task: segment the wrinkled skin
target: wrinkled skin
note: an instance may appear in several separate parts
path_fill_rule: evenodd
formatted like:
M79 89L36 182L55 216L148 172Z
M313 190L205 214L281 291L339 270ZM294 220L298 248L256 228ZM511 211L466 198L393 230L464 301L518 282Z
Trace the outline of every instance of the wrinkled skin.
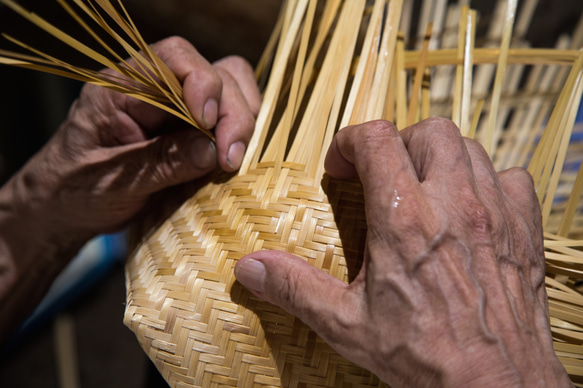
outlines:
M358 277L348 285L312 267L301 259L283 252L267 251L256 252L241 259L234 270L238 280L256 295L283 308L301 319L343 356L376 374L393 387L529 387L572 386L567 375L553 352L544 279L544 264L541 216L531 177L523 168L496 173L484 149L476 142L462 138L456 126L448 120L433 118L407 128L399 133L391 123L379 121L348 127L338 132L327 154L326 169L329 175L338 178L360 177L364 188L368 232L364 262Z
M260 103L260 96L251 67L242 58L228 57L213 64L208 63L186 40L175 37L154 44L153 48L182 83L185 102L197 122L207 129L215 129L216 147L205 135L161 110L124 95L92 85L85 85L80 96L73 105L66 120L53 137L28 163L0 189L0 322L0 341L38 301L54 278L86 241L97 234L119 230L141 211L152 194L167 187L199 178L218 167L226 171L236 171L240 166L244 152L252 134Z

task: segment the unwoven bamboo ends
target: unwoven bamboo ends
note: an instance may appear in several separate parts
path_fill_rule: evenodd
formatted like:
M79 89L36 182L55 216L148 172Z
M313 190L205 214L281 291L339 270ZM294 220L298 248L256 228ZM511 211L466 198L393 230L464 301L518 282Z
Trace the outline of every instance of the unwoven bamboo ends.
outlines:
M287 0L256 73L259 80L267 82L255 132L240 171L235 176L215 175L206 180L174 189L136 230L136 245L127 262L127 305L124 321L172 387L309 387L383 387L376 377L341 358L301 322L277 308L256 299L235 282L233 264L246 253L262 249L284 249L347 282L359 269L366 232L360 183L331 181L323 172L323 158L336 130L346 125L381 118L393 121L401 128L432 115L452 118L464 135L481 141L499 170L518 165L527 166L534 178L543 213L550 317L556 353L575 383L583 387L583 296L579 290L583 276L583 219L580 212L583 175L581 144L582 127L573 125L583 89L583 20L571 37L561 36L553 49L530 49L524 37L537 2L499 1L485 37L476 37L479 15L465 5L438 0L424 0L418 20L413 17L413 1L393 0ZM180 102L176 84L163 93L167 111ZM109 0L94 0L96 4L109 10ZM158 63L148 52L145 62ZM78 7L90 1L74 0ZM96 17L99 25L110 19ZM415 33L410 32L412 24L419 26ZM164 71L156 76L166 82Z

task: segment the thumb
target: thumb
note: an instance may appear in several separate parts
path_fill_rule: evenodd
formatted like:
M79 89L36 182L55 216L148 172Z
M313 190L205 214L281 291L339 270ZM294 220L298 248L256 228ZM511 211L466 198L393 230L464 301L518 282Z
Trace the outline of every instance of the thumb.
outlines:
M146 193L153 193L168 187L199 178L214 170L217 164L217 155L214 143L206 136L198 131L184 130L162 135L147 142L140 151L141 155L136 155L136 162L143 162L143 173L141 177L141 186Z
M286 252L278 251L259 251L241 258L235 266L235 275L238 281L256 296L282 308L289 313L296 316L315 331L325 340L332 345L348 334L351 329L351 325L347 325L347 317L352 315L356 310L354 303L356 299L349 286L338 279L314 267L300 258Z

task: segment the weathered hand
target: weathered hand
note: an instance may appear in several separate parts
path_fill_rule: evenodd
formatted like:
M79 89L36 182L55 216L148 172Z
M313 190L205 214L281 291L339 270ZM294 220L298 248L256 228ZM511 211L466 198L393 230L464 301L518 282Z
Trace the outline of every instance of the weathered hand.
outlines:
M215 129L216 147L205 135L159 109L127 96L87 84L70 111L68 117L52 139L0 190L0 316L0 339L38 300L55 276L85 242L95 235L120 229L143 208L151 194L165 188L201 177L219 166L225 171L233 171L239 168L248 142L252 134L260 103L260 96L251 67L241 58L229 57L211 65L191 45L181 38L170 38L153 45L154 50L182 82L185 102L197 122L207 129Z
M251 67L241 58L230 57L210 65L191 45L181 38L170 38L154 45L154 49L183 84L185 101L197 122L209 129L215 128L216 146L200 132L175 119L165 112L135 99L97 86L86 85L71 110L68 118L53 138L14 179L13 190L17 193L15 207L23 214L34 213L40 231L49 230L60 238L65 234L84 239L88 236L119 229L140 210L150 195L164 188L201 177L219 165L225 171L234 171L239 167L247 144L253 131L255 117L259 108L260 98Z
M540 210L531 177L523 169L513 169L496 174L484 149L474 141L462 138L454 124L444 119L429 119L399 132L388 122L378 121L345 128L335 137L326 159L326 171L335 178L359 177L364 188L368 235L364 263L357 277L349 286L285 252L264 251L253 253L241 259L234 270L238 280L256 295L299 317L343 356L368 369L393 386L503 387L510 386L571 386L568 377L553 352L544 279L545 274Z

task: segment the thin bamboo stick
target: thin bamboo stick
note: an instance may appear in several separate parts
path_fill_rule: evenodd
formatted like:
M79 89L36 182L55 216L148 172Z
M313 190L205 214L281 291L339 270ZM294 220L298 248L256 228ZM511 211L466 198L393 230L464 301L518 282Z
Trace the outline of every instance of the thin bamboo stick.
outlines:
M429 48L429 44L431 37L431 32L433 29L433 24L429 23L426 28L426 34L424 38L420 59L416 71L413 84L409 106L407 120L407 126L412 125L415 121L415 116L417 113L418 108L421 89L425 69L427 54Z
M463 79L460 116L460 129L463 136L467 136L470 131L470 114L472 83L473 61L473 54L475 42L475 37L477 18L476 11L472 10L467 13L466 33L464 49Z
M456 67L455 78L455 85L453 97L452 114L452 121L459 127L461 127L461 118L463 83L463 60L466 35L466 32L468 24L468 18L469 8L465 6L460 9L458 40L457 51L457 61L458 63Z
M483 145L489 155L493 154L495 145L494 140L496 136L496 131L497 113L502 91L504 76L507 63L508 53L512 32L513 23L517 5L517 0L508 0L505 16L505 20L500 48L500 53L498 61L494 85L492 95L492 100L488 117L488 123L486 132L484 138Z

